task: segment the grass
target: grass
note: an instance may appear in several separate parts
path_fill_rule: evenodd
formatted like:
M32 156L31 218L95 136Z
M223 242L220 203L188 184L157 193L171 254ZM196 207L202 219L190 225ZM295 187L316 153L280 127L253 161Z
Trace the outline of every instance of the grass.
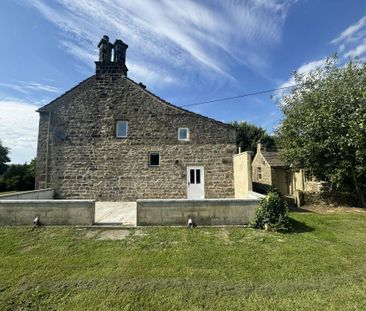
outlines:
M77 228L62 228L0 227L0 310L366 310L366 212L308 213L294 213L290 216L297 225L297 232L290 234L269 233L246 228L157 228L131 229L123 240L98 240L106 231Z

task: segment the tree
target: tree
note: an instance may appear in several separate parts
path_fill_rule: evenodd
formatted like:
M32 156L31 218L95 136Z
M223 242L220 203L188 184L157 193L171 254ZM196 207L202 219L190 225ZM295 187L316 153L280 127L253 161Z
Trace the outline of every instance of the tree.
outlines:
M13 164L9 166L7 170L0 178L0 184L5 186L5 190L17 190L21 191L30 190L34 190L35 172L35 162L33 159L30 164L24 163L26 164Z
M236 130L237 134L236 142L238 147L239 147L244 151L252 151L254 155L256 152L256 144L260 141L269 149L276 149L276 145L275 138L266 133L264 129L255 125L245 122L240 122L234 121L232 124Z
M293 168L303 168L316 177L321 178L326 175L336 189L351 185L357 194L361 205L366 207L364 194L366 190L366 64L350 60L344 67L337 67L338 60L336 56L327 59L324 67L319 67L308 74L293 73L296 86L289 94L283 96L280 106L284 114L284 118L278 130L279 142L282 147L281 154L284 161Z
M7 147L2 146L1 141L0 142L0 175L4 173L7 169L8 166L5 164L8 162L10 162L10 160L8 156L9 150Z

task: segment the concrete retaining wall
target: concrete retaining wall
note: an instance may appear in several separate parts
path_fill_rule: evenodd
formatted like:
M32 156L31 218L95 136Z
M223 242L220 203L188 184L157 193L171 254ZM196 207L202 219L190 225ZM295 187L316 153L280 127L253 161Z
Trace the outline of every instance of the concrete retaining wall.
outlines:
M199 225L240 225L247 224L253 220L255 215L255 211L259 203L259 199L217 199L195 200L181 200L137 200L137 226L160 225L186 225L188 218L192 218L195 224Z
M49 188L47 189L38 190L19 192L2 195L0 195L0 200L50 200L54 198L54 189Z
M38 217L41 225L90 225L94 223L95 207L95 201L91 200L0 200L0 225L32 225L35 218Z

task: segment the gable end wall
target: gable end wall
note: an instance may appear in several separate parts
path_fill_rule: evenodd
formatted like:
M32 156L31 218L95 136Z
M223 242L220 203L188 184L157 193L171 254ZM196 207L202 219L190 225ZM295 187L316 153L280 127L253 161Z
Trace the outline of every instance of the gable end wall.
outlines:
M271 167L260 152L257 152L257 153L254 158L252 164L252 174L253 182L255 182L267 185L272 185L272 172ZM259 180L257 177L257 168L260 167L262 172L262 179Z
M44 110L51 112L50 130L48 135L48 112L41 112L38 147L37 188L51 187L55 189L57 197L70 199L75 198L120 201L153 198L186 198L187 193L186 166L191 165L205 166L205 190L206 198L225 198L234 197L232 156L235 152L235 133L232 127L202 116L187 112L166 104L126 78L112 80L101 80L91 79L58 99L51 105L47 106ZM122 139L115 138L115 125L118 120L129 121L128 138ZM148 167L148 154L152 151L160 151L161 163L160 167ZM188 127L190 131L190 142L177 141L178 127ZM46 162L48 167L48 176L46 172Z

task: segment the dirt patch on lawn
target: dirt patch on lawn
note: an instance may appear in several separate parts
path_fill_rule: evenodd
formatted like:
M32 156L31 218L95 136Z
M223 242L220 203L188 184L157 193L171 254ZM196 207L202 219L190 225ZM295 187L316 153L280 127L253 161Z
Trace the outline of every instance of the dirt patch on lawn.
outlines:
M127 238L130 234L130 230L118 229L101 229L99 230L94 229L90 230L87 230L83 236L84 239L108 240L123 240Z
M144 237L148 235L147 233L142 230L138 229L134 231L134 236L139 237Z
M216 233L216 237L223 241L225 245L226 244L231 244L231 242L229 238L229 232L225 229L221 229Z
M127 238L129 236L130 232L129 230L119 230L113 229L115 230L105 230L101 232L100 233L96 238L98 240L123 240Z

